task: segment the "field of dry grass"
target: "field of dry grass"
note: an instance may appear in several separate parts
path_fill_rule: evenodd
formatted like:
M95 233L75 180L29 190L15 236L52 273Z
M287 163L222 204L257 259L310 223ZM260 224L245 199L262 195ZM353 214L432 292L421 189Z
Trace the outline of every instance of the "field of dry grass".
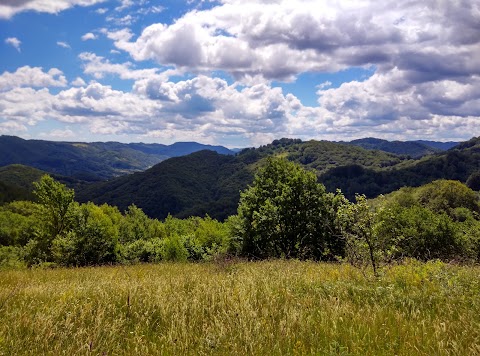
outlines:
M204 354L233 355L257 354L262 355L473 355L480 354L480 268L451 266L435 262L424 264L414 262L384 269L380 277L375 278L347 265L342 265L289 261L270 261L254 263L167 264L66 269L49 269L0 271L0 355L155 355Z

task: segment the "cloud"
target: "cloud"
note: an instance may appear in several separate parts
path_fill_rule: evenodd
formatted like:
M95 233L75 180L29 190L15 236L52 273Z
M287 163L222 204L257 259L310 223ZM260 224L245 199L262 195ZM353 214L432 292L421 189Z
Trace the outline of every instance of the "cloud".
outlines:
M73 81L72 80L71 85L74 86L85 86L86 84L86 83L82 78L78 77Z
M108 0L57 0L53 1L37 0L4 0L0 5L0 19L9 19L18 13L26 11L30 11L43 12L52 14L56 14L60 12L75 6L84 6L82 7L90 6L107 1Z
M10 37L5 39L5 43L12 46L19 52L21 52L21 46L20 48L21 43L22 42L18 39L14 37Z
M99 14L101 15L106 13L107 11L108 13L108 8L100 8L96 10L95 9L95 13Z
M47 90L27 87L16 87L0 91L0 105L3 119L28 127L44 120L56 120L63 123L77 123L85 126L93 135L133 135L137 137L171 142L189 138L202 142L227 144L233 141L248 145L264 144L277 137L298 137L304 139L351 139L365 136L365 132L388 139L441 138L455 140L468 137L478 130L478 111L480 103L480 77L474 83L461 85L448 82L426 84L421 87L395 87L400 71L396 70L385 74L375 74L365 81L345 83L339 87L319 90L319 106L313 107L305 106L295 95L283 93L282 89L264 83L248 86L237 83L229 84L223 79L201 75L190 79L173 82L169 80L170 73L158 73L146 76L131 74L137 78L131 92L124 92L96 82L86 83L78 78L71 84L80 86L65 89L54 95ZM120 76L116 68L108 73ZM91 56L102 64L103 58ZM443 102L440 106L431 106L436 102Z
M120 0L118 1L122 4L114 9L119 12L120 12L124 10L133 6L134 4L135 3L131 0Z
M49 132L44 133L40 133L39 136L43 139L53 140L57 140L59 139L64 140L69 138L73 138L77 137L76 133L71 130L71 129L67 128L62 130L60 129L53 130Z
M82 41L93 40L97 39L97 36L94 34L90 32L85 34L81 37Z
M28 87L34 87L38 88L47 87L66 87L67 82L63 72L56 68L52 68L48 72L44 72L42 68L36 67L25 66L19 68L13 73L7 71L0 75L0 91L8 90L13 88Z
M84 62L84 73L92 75L97 79L101 79L107 74L111 74L116 75L122 79L130 80L131 79L135 80L148 77L155 75L159 71L156 69L133 69L133 64L129 62L121 64L114 64L105 58L89 52L84 52L79 55L79 58Z
M57 41L57 45L63 48L65 48L70 49L71 47L68 43L61 41Z
M344 84L337 88L328 82L318 84L318 107L307 107L299 103L296 110L290 106L299 99L282 94L284 109L279 116L284 118L278 132L305 137L360 137L375 132L388 138L433 136L451 138L467 137L478 130L473 123L480 114L479 78L480 74L480 5L473 1L440 2L435 0L420 2L400 2L389 0L381 3L371 0L356 2L343 0L322 2L305 0L259 0L255 1L223 0L220 5L206 10L197 10L187 13L172 24L157 23L146 27L136 39L128 32L123 36L110 36L118 49L128 52L135 61L154 61L163 66L172 66L184 72L207 74L217 70L227 72L250 90L267 85L269 94L275 90L268 85L273 80L293 81L298 74L309 72L337 72L353 67L370 68L373 75L369 78ZM193 111L192 115L223 112L228 105L220 100L213 101L214 110L196 96L182 96L178 84L153 80L138 80L135 89L153 100L163 101L169 110L185 110L181 105L210 109ZM244 131L245 138L257 129L255 125ZM248 121L248 117L239 106L237 115Z
M192 71L224 70L239 78L260 75L267 79L291 80L298 74L310 71L333 72L353 66L377 66L381 71L395 66L405 70L413 70L412 77L424 74L430 58L434 64L439 76L457 71L475 57L475 47L479 48L478 24L480 20L480 11L473 1L463 1L454 6L449 3L432 0L424 2L398 2L391 0L379 3L372 0L357 2L344 0L321 3L309 0L249 1L224 0L222 5L206 10L189 12L172 24L154 24L147 27L135 41L117 39L115 43L118 48L129 52L135 60L154 60L163 65L173 65ZM455 54L460 52L462 56L449 65ZM464 71L470 70L478 62L474 60Z

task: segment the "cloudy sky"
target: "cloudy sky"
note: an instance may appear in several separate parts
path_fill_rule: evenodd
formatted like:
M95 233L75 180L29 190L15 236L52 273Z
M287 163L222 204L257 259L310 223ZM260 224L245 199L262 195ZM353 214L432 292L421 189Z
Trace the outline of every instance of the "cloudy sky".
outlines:
M28 138L76 141L160 142L195 141L232 147L255 146L283 137L310 139L345 140L371 136L388 139L464 140L480 134L480 2L476 0L315 0L164 0L0 0L0 133Z

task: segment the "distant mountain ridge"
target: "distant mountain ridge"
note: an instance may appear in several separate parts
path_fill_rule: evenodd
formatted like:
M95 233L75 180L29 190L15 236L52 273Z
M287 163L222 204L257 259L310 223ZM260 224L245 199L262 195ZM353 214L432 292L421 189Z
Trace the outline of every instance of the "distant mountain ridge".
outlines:
M23 164L54 174L74 177L79 180L92 181L103 180L126 174L144 170L168 158L180 156L207 149L223 154L234 154L234 152L222 146L214 146L201 144L194 142L179 142L171 145L136 143L127 144L115 142L95 142L91 143L77 142L61 142L38 140L27 140L14 136L0 136L0 167L15 164Z
M414 141L389 141L376 138L371 137L349 141L344 143L372 150L379 150L400 155L406 155L416 159L427 155L433 154L447 150L457 145L459 142L441 142L420 140Z
M480 139L473 139L447 151L426 156L416 160L380 151L369 150L344 143L336 143L325 141L304 141L292 139L281 139L260 147L245 149L235 156L225 156L212 152L202 151L189 155L164 161L145 171L117 178L107 182L96 183L79 190L77 195L80 201L91 200L98 204L105 203L118 206L122 210L133 203L143 209L149 216L162 219L169 214L179 217L208 214L212 217L222 219L235 214L241 191L252 183L255 171L262 165L266 158L272 156L283 157L300 164L316 173L320 182L324 183L330 192L340 188L350 200L358 193L373 197L393 191L403 186L418 186L440 178L455 179L465 182L470 174L480 170Z

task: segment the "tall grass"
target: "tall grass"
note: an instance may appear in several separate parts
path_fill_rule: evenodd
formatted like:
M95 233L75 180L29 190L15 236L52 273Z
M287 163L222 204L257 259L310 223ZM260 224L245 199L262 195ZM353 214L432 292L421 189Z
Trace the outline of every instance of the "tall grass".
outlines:
M480 268L452 266L438 263L399 265L383 271L381 278L366 276L351 266L290 261L271 261L258 263L204 264L168 264L72 269L0 271L0 355L163 355L194 354L240 355L249 354L284 355L288 354L363 355L480 355Z

